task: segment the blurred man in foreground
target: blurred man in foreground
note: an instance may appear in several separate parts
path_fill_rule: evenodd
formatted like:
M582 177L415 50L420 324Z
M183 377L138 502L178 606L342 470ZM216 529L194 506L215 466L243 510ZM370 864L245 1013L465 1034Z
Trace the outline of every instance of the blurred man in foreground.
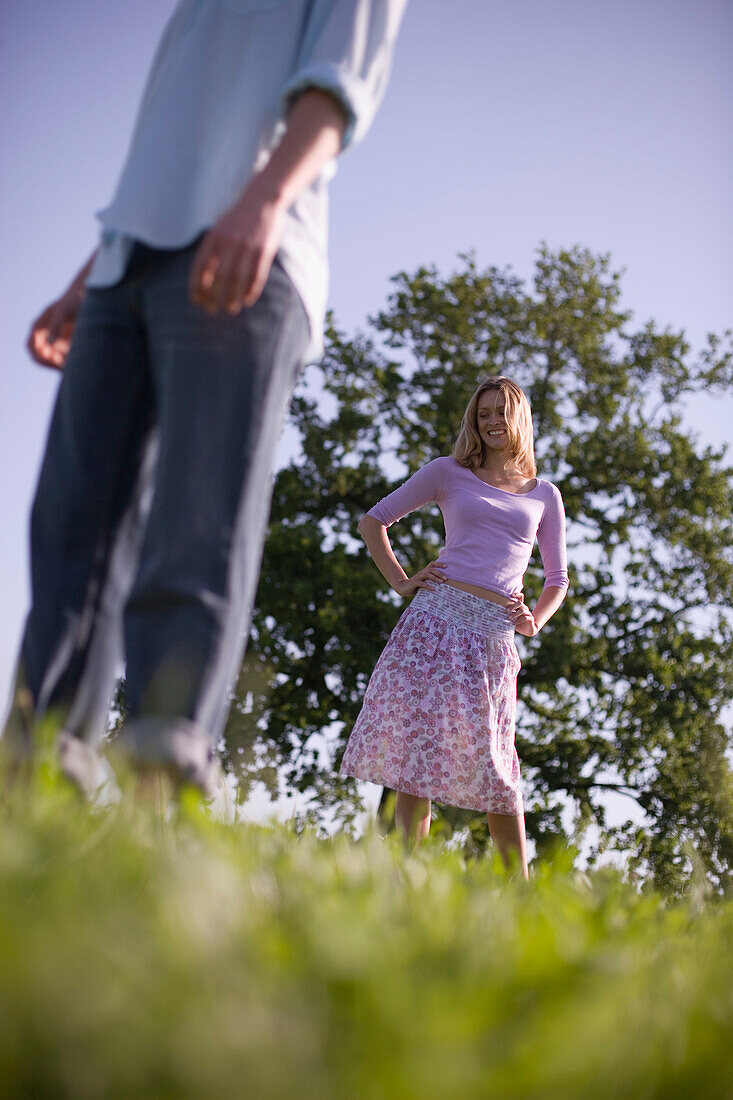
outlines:
M99 780L95 746L103 735L115 677L124 658L129 716L118 744L135 769L158 769L210 793L218 770L215 748L224 726L232 682L241 662L254 598L271 495L271 474L280 428L299 368L319 351L327 293L327 187L337 154L366 133L385 91L395 41L406 0L181 0L166 28L148 79L126 162L113 201L101 214L101 245L59 300L48 307L33 325L28 346L36 362L63 370L31 519L32 604L23 639L4 747L14 760L30 754L34 727L46 714L59 724L62 767L88 790Z

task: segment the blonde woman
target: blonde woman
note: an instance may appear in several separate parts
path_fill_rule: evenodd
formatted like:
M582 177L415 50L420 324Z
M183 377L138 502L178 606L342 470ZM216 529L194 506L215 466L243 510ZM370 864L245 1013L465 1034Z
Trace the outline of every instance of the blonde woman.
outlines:
M531 410L524 392L507 377L490 377L481 382L467 406L451 457L435 458L372 508L358 526L373 560L393 589L404 597L415 596L397 624L375 668L342 761L341 773L383 785L396 791L396 818L406 842L416 842L429 834L431 801L486 812L491 836L507 865L517 857L527 878L526 840L515 733L516 677L521 665L513 639L514 631L532 638L559 608L567 590L565 516L561 494L554 484L536 477ZM430 502L437 502L445 519L446 541L439 558L409 577L394 555L386 529L411 511ZM546 583L533 611L523 601L522 581L536 537L543 562Z

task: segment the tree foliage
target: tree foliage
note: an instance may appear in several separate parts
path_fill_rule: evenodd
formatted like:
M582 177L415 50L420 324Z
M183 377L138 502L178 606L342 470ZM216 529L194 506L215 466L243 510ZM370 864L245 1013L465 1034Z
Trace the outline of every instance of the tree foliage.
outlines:
M432 266L396 275L384 310L371 320L370 332L349 337L331 326L324 360L301 383L290 413L301 451L277 476L251 643L239 682L226 737L230 760L308 794L321 809L353 807L353 785L337 779L337 762L362 700L369 674L402 608L355 537L358 520L373 503L431 458L450 452L467 400L482 376L507 374L525 388L533 407L539 472L562 489L569 521L570 594L560 611L535 639L518 639L524 667L520 675L517 742L525 784L528 831L540 847L591 830L596 852L609 845L632 850L635 866L671 889L686 879L693 847L718 886L728 874L733 853L732 792L723 709L731 694L733 633L725 612L733 589L731 473L722 450L701 447L681 420L685 397L698 390L723 393L733 388L732 334L710 338L702 353L694 354L683 334L648 323L637 329L621 303L621 280L606 254L540 248L531 288L507 269L479 269L472 254L461 256L459 269L445 278ZM434 558L444 536L440 512L429 508L390 529L396 551L409 573ZM621 826L608 822L608 792L627 802L633 813ZM534 558L524 584L530 604L541 588L541 572ZM444 811L450 825L465 824L468 816Z

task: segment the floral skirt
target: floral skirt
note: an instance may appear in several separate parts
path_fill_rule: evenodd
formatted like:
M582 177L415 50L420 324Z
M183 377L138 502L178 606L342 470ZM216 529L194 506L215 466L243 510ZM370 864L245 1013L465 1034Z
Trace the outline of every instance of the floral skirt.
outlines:
M523 810L518 759L515 746L516 677L521 665L514 642L514 626L503 607L443 583L433 590L420 589L399 620L370 677L361 712L350 735L341 766L340 773L445 804L487 812L518 814Z

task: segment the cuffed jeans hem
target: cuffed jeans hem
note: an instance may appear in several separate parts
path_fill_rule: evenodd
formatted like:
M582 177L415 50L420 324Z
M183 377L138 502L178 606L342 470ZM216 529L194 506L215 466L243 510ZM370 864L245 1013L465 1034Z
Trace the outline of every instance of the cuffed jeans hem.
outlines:
M207 798L214 797L221 774L221 765L211 745L211 737L201 726L191 720L180 718L156 718L148 717L133 720L127 723L114 743L114 751L127 758L135 769L142 770L159 766L165 768L177 783L187 783L199 788Z

